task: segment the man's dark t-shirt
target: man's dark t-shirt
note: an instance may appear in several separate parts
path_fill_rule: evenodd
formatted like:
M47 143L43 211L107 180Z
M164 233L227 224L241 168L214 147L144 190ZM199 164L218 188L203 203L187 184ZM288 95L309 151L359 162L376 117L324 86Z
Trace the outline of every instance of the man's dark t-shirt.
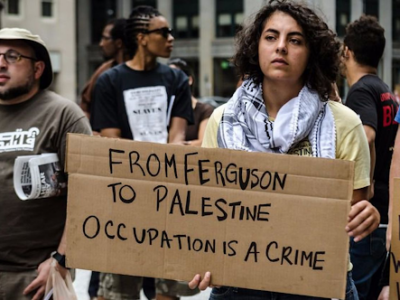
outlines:
M94 103L92 107L91 124L93 129L97 131L107 128L117 128L121 130L121 137L134 140L166 143L168 136L168 127L173 117L180 117L187 120L188 124L192 124L194 120L191 104L191 95L187 76L181 71L158 63L154 69L147 71L137 71L130 68L125 64L119 65L107 71L100 76L95 86L94 93Z
M33 270L37 269L40 263L49 258L51 253L57 249L65 226L67 197L59 196L21 201L15 191L13 182L15 161L19 156L32 155L39 155L47 153L57 153L61 167L64 167L67 133L74 133L91 134L90 126L87 119L79 107L74 103L52 92L43 90L27 101L12 105L0 105L0 181L1 185L0 202L0 271L15 272ZM0 300L2 297L2 292L0 292Z
M372 127L376 133L375 143L376 153L376 159L374 175L374 196L370 201L379 211L381 215L381 224L387 224L388 220L389 182L389 174L394 142L398 126L394 119L398 108L396 101L388 86L378 77L374 75L366 75L351 87L347 96L346 105L358 114L363 124Z

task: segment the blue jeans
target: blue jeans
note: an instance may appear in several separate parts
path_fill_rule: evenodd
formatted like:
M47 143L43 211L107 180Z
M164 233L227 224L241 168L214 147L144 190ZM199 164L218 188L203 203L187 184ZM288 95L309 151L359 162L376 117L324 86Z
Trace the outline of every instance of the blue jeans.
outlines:
M377 299L380 291L379 285L379 281L386 254L386 228L378 228L368 236L362 240L356 243L351 238L350 247L350 255L353 266L353 278L358 291L360 300L373 299Z
M289 294L280 293L240 288L226 287L219 288L213 288L209 300L218 300L222 299L227 300L322 300L328 298L322 298ZM345 300L359 300L352 276L351 272L348 272L347 277L346 296Z

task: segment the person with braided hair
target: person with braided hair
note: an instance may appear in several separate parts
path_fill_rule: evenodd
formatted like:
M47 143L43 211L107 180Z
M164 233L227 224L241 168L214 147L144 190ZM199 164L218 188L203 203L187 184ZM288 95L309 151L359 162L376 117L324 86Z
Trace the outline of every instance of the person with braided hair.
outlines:
M182 144L185 140L185 132L188 124L193 124L194 120L191 99L191 94L187 76L180 70L171 68L157 62L157 57L168 58L173 48L173 37L167 20L155 9L149 6L138 6L131 13L125 28L125 41L127 50L130 56L129 60L103 73L96 82L91 112L91 125L101 136L161 143L175 143ZM98 295L100 299L115 300L126 300L139 299L142 285L142 278L138 277L110 274L101 274L100 285ZM190 290L185 283L175 281L156 279L156 300L173 300L198 293L198 290Z
M187 124L193 124L193 110L191 106L191 94L187 76L181 71L164 65L157 62L157 57L168 58L173 48L173 37L167 20L154 8L147 6L139 6L133 10L127 22L125 33L127 50L131 57L127 62L117 66L102 74L95 85L91 121L94 130L99 131L102 136L132 139L140 141L178 143L185 140L185 132Z

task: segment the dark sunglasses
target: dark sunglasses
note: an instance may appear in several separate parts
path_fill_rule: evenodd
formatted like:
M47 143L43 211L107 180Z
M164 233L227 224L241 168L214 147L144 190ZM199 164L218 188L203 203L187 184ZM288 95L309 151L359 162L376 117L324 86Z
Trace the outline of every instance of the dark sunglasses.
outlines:
M158 33L162 35L163 37L167 39L170 36L168 35L172 35L172 29L168 27L161 27L163 28L159 28L151 30L144 30L143 33L148 34L154 33Z
M3 55L5 59L8 64L13 64L20 61L22 57L23 58L30 59L30 60L37 61L37 59L32 57L26 56L23 55L16 51L12 50L9 50L4 53L0 53L0 56Z

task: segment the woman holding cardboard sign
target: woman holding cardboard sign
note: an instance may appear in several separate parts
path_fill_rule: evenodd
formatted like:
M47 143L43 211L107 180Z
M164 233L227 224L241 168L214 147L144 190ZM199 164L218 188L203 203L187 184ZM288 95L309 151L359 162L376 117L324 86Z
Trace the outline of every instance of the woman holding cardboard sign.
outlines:
M378 226L380 217L376 209L367 201L367 188L369 184L369 157L368 146L361 122L355 114L338 102L328 101L338 72L338 63L340 44L335 39L335 35L321 19L310 9L303 5L287 1L271 0L269 4L260 10L252 23L238 34L238 47L234 60L244 80L231 99L227 104L215 110L209 121L202 146L224 148L240 150L302 155L355 161L355 175L352 207L345 230L358 241L365 237ZM237 288L222 287L213 289L210 299L319 299L319 298ZM188 285L193 288L199 286L202 290L209 286L211 281L211 275L208 271L203 278L198 273ZM346 299L358 299L354 284L351 278L350 265L347 282Z

